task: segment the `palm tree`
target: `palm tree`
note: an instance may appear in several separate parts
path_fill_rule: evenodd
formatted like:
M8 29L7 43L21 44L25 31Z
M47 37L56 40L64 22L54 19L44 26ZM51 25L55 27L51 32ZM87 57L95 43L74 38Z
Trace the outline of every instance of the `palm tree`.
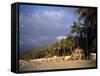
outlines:
M59 45L60 47L58 48L62 48L62 52L64 57L65 55L65 39L63 38L59 41Z
M86 51L87 51L87 56L89 56L89 54L88 54L88 49L90 47L90 45L88 45L89 42L95 41L93 40L94 39L96 38L96 35L94 35L94 38L91 39L88 39L88 37L91 37L91 34L94 34L91 32L92 30L95 31L96 34L96 31L95 30L96 30L96 25L97 25L97 22L96 22L97 20L96 19L97 19L97 9L96 8L78 8L75 12L79 16L79 21L83 20L84 24L83 24L83 27L84 28L83 30L85 35L85 38L86 38ZM91 31L88 30L91 30ZM92 37L93 37L93 36ZM90 44L91 44L91 43Z
M72 52L72 50L74 43L73 37L69 34L66 39L66 44L68 49L69 47L71 54Z
M53 48L54 54L59 56L59 42L57 42L52 46Z
M89 26L89 22L91 26L95 26L96 22L97 9L95 8L79 8L74 12L79 16L79 20L85 19L84 20L84 24L85 26Z
M79 43L78 39L81 33L80 32L80 24L78 20L76 23L75 21L73 26L71 26L71 34L74 34L77 42L77 47L79 47ZM76 32L76 36L75 34Z

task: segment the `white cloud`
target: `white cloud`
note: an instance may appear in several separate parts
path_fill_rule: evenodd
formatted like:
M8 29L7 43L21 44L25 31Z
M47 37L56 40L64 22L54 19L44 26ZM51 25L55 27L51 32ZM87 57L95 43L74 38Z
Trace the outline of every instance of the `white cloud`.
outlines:
M56 12L58 11L54 12L56 11L45 11L41 13L35 13L30 16L33 16L29 18L32 19L29 21L34 20L39 22L37 23L46 23L44 24L51 23L56 23L54 22L58 23L56 22L62 22L62 19L64 19L64 12L62 11Z
M55 11L57 12L53 11L45 11L44 14L45 15L53 17L57 17L58 18L59 17L60 18L64 16L64 12L62 11L57 11L59 12Z
M64 38L64 39L68 37L66 36L60 36L56 38L58 39L58 41Z

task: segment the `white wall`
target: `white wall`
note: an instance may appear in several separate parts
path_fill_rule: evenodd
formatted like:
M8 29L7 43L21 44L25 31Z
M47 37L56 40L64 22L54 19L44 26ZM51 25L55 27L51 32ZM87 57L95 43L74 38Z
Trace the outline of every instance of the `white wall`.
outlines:
M11 39L10 35L11 37L11 17L10 13L11 14L10 10L11 10L10 4L14 2L18 1L22 2L22 0L2 0L0 2L0 76L16 76L16 74L10 72L10 61L11 51L10 49L11 45L10 41L11 43L10 37ZM48 72L36 73L20 74L19 76L27 75L28 76L34 76L32 75L37 76L98 76L100 71L100 68L99 69L83 70L66 71L52 72ZM81 5L92 6L97 6L99 7L98 9L98 13L100 13L100 4L100 0L23 0L25 2L30 2L45 3L59 4L72 5L79 5L83 6ZM100 54L99 50L100 51L99 49L98 52L98 65L100 64L100 60L99 58ZM100 25L100 14L98 16L98 25ZM98 45L100 40L100 35L98 35ZM100 26L98 26L98 32L100 32ZM98 47L99 48L100 50L100 47ZM100 66L97 66L99 67L100 67Z

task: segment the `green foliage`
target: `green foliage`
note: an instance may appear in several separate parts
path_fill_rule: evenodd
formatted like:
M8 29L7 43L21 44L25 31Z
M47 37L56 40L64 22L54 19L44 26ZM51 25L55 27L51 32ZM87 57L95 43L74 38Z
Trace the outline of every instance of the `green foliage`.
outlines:
M44 57L47 58L49 58L53 56L52 54L48 54Z
M20 54L20 59L26 59L24 60L34 59L36 55L35 56L35 52L31 51L27 51Z

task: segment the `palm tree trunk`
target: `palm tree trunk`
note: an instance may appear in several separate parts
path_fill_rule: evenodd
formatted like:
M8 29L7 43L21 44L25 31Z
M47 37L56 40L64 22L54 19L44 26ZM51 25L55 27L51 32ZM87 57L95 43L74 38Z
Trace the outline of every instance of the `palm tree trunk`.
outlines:
M63 54L65 57L65 46L64 48L63 51L64 49L64 54Z
M59 55L59 48L58 50L58 57Z
M79 47L78 37L77 40L77 47Z
M86 51L85 49L86 53L86 59L88 60L89 59L88 54L88 52L87 45L88 47L87 42L87 32L86 35Z

